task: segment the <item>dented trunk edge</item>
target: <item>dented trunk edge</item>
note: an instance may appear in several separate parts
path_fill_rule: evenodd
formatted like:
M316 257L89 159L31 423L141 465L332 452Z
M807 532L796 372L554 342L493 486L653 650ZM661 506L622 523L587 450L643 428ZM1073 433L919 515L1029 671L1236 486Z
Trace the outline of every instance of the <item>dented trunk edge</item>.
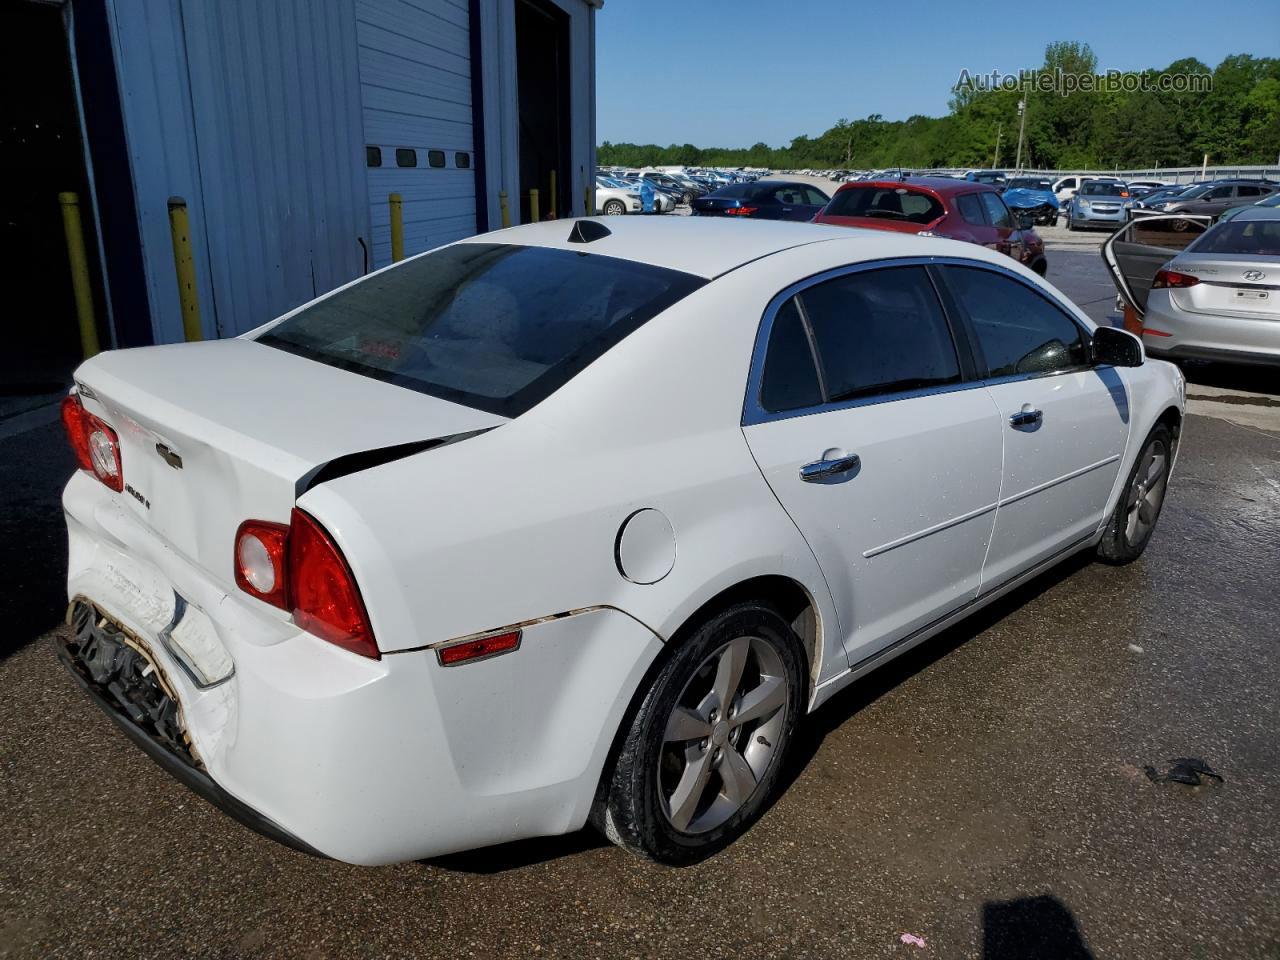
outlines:
M320 464L300 477L295 484L295 500L319 484L409 457L424 451L448 445L477 436L496 428L492 426L432 439L422 440L345 454Z
M299 852L322 859L329 858L264 815L225 791L197 765L194 758L184 756L162 739L131 719L88 674L67 643L58 642L55 647L58 658L76 683L136 746L142 749L158 766L189 789L241 824L268 838Z

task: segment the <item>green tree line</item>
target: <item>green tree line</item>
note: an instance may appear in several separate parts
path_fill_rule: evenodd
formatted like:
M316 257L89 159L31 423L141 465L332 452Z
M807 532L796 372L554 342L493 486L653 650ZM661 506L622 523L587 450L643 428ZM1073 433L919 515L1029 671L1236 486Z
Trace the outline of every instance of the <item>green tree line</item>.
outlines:
M1040 89L975 89L973 84L954 91L948 114L941 117L914 116L902 121L887 121L878 113L853 122L843 118L818 137L800 136L778 149L761 142L745 148L729 148L604 142L597 150L600 165L676 165L783 168L905 168L1014 166L1018 129L1018 101L1026 97L1026 114L1022 164L1023 168L1128 169L1199 165L1205 153L1211 164L1266 164L1276 162L1280 149L1280 59L1231 54L1213 69L1193 58L1180 59L1162 70L1148 69L1149 90L1078 90L1068 95ZM1097 58L1087 43L1059 42L1048 45L1043 66L1029 75L1097 75ZM1212 89L1201 92L1157 92L1153 85L1161 75L1210 75Z

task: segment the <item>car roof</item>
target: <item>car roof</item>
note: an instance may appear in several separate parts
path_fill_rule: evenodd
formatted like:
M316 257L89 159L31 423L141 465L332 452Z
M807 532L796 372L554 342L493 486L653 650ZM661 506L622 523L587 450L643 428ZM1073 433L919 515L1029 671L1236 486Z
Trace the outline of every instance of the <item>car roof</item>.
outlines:
M715 217L654 217L628 216L590 219L607 226L610 234L588 243L569 242L577 220L565 219L518 226L468 238L461 243L505 243L549 248L620 258L712 279L755 260L808 244L839 241L848 245L848 263L896 257L925 256L961 257L1004 264L1012 263L1007 256L970 243L874 229L864 229L789 221L746 221Z

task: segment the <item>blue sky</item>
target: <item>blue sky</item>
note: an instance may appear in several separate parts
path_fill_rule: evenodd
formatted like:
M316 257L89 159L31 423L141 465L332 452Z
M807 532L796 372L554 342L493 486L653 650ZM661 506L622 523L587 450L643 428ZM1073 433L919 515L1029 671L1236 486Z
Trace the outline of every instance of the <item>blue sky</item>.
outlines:
M942 115L960 70L1012 72L1041 65L1046 44L1057 39L1089 42L1099 59L1099 69L1138 70L1193 56L1213 67L1231 52L1280 57L1280 2L1162 3L1157 18L1145 21L1143 5L1087 2L1047 5L1027 3L1014 13L1004 6L949 2L859 3L855 0L804 0L790 4L752 0L608 0L597 16L597 140L663 144L691 142L699 146L746 146L758 141L781 147L800 134L818 135L842 116L853 120L876 112L893 121L917 114Z

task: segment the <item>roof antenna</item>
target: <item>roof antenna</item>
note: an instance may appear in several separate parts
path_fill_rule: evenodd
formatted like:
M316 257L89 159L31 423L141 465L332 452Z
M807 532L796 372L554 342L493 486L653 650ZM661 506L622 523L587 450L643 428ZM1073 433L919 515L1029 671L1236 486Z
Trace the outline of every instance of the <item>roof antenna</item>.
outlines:
M611 231L603 224L595 220L587 219L578 219L574 223L567 241L573 243L589 243L611 235Z

